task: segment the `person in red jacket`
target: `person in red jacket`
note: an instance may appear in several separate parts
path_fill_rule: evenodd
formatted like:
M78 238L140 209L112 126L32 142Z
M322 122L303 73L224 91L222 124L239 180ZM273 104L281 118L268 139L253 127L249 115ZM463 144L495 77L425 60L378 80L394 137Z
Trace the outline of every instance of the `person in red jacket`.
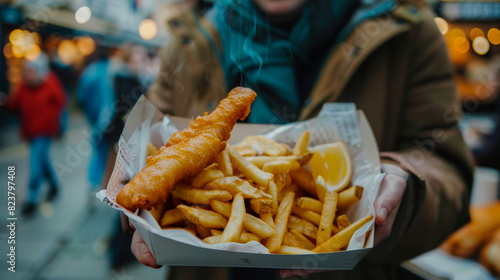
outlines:
M61 115L66 102L66 95L60 81L56 75L49 70L49 65L47 57L42 53L35 61L27 61L23 70L23 78L21 83L6 103L7 108L17 112L20 116L21 120L21 133L23 138L30 142L31 149L30 154L30 173L28 196L27 201L22 210L23 215L29 215L33 213L36 208L39 190L44 178L49 181L50 188L47 199L51 200L57 195L58 189L56 176L49 157L49 152L51 141L51 137L60 135L61 125Z

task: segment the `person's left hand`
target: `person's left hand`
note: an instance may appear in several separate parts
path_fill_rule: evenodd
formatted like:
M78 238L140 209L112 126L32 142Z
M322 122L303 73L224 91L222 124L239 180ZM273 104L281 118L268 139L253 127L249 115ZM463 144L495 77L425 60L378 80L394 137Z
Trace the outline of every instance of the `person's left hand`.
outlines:
M410 174L397 165L391 162L382 162L381 166L382 172L386 173L386 174L381 184L379 192L374 204L375 212L375 229L374 246L376 246L387 239L388 239L391 233L393 224L399 209L403 195L406 189L406 180L409 175ZM287 269L285 270L280 270L280 276L283 278L294 276L301 276L324 271L320 270L315 270Z

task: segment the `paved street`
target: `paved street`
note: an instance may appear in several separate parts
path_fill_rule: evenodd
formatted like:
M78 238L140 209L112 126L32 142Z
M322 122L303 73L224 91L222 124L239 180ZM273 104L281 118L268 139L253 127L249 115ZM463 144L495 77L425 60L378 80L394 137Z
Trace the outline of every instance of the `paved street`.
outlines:
M50 154L59 175L61 188L58 196L52 203L42 202L49 185L42 185L39 206L35 215L28 219L22 217L20 211L25 199L29 174L29 146L19 138L18 125L12 122L1 124L0 161L0 206L0 279L69 279L113 279L117 280L148 279L165 279L167 268L156 270L141 265L135 261L131 264L117 270L112 269L109 255L111 236L117 225L118 213L102 204L94 196L90 202L87 178L88 163L90 156L90 149L86 132L90 130L85 120L79 111L74 110L70 115L68 129L63 138L53 142ZM7 270L9 264L7 263L10 246L7 242L10 231L8 227L7 190L7 178L8 166L16 166L15 190L16 204L15 252L16 264L14 273ZM90 211L93 204L94 210Z

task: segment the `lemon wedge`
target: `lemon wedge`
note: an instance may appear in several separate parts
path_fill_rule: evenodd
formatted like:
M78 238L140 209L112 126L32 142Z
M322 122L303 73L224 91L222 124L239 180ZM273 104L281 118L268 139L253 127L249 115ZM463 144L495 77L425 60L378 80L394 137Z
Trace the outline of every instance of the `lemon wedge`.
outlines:
M336 142L336 143L317 146L309 149L313 154L310 163L314 180L317 186L318 198L322 201L326 192L339 192L349 185L352 175L353 170L352 165L352 161L347 146L342 142Z

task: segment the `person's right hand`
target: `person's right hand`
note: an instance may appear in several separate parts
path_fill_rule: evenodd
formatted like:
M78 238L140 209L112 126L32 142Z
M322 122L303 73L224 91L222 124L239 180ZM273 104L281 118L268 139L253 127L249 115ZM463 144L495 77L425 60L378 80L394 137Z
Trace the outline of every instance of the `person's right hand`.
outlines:
M131 248L132 252L139 262L144 265L153 268L157 269L162 267L161 265L157 265L149 249L143 239L140 235L137 230L135 230L132 239Z

